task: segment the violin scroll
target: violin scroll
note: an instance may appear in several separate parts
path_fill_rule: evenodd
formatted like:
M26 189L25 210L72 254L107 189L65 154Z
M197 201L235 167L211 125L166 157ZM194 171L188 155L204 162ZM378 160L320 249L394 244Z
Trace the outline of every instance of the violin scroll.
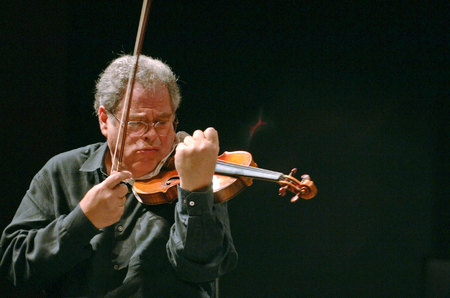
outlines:
M293 203L296 202L299 198L306 199L306 200L311 199L315 197L317 193L317 188L314 183L314 182L310 180L310 176L306 174L302 175L300 181L293 177L297 170L296 168L291 170L290 175L284 175L283 179L278 182L282 185L279 190L279 196L285 196L288 190L296 195L289 200Z

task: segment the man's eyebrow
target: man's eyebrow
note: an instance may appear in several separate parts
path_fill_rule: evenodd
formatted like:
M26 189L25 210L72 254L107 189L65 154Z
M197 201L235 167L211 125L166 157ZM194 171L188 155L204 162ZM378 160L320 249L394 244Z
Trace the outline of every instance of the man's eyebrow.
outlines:
M170 118L173 114L174 113L163 112L161 113L155 113L155 117L162 118Z
M160 113L154 113L154 118L166 119L171 117L174 114L170 112L162 112ZM146 115L142 114L138 114L132 115L130 114L129 118L132 119L140 119L144 120L146 119Z

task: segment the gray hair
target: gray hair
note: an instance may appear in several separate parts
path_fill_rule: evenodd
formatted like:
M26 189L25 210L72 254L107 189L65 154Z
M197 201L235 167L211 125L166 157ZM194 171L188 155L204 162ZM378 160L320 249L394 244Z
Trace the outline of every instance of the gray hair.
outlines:
M94 108L97 114L100 106L104 106L107 111L115 113L119 105L125 94L130 74L133 71L136 58L135 56L125 55L114 60L103 72L100 76L96 84L96 91L95 95ZM168 89L171 100L171 106L174 113L175 113L181 101L181 97L176 77L168 65L159 60L141 54L135 80L141 84L147 89L153 88L157 85L161 84L165 85Z

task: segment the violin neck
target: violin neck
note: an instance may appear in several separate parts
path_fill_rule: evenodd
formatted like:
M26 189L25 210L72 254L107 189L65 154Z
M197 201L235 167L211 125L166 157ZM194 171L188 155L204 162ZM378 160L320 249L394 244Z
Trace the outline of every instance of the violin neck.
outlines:
M216 161L215 174L220 174L234 176L242 176L251 178L256 179L269 181L276 182L282 180L284 174L277 172L255 167L242 165L220 161Z

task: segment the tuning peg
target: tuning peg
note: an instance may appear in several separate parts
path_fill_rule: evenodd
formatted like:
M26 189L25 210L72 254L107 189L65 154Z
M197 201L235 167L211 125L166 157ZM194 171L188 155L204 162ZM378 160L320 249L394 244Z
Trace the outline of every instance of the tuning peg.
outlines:
M294 176L297 171L297 168L293 168L290 173L289 176Z
M289 200L291 201L289 202L294 203L299 199L299 195L298 194L296 195Z
M283 186L279 188L279 195L281 196L285 196L287 191L288 186L287 188L287 186Z

